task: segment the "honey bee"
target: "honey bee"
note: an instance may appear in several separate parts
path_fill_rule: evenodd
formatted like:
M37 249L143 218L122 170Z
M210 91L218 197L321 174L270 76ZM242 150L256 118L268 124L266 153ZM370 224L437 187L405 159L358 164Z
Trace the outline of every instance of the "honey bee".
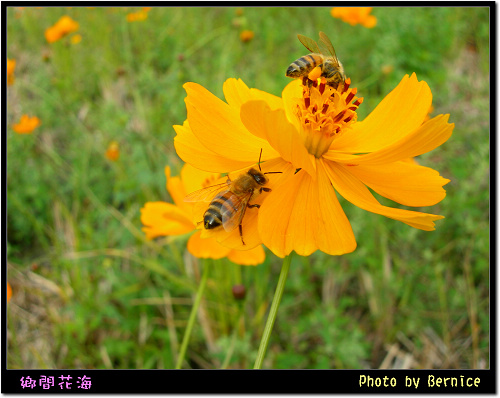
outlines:
M344 84L346 78L342 64L337 57L333 46L330 40L324 32L319 32L320 40L319 45L312 39L300 34L297 35L300 41L311 53L300 58L293 62L288 68L286 72L286 76L293 78L307 77L310 72L318 65L322 71L321 76L325 77L328 84L336 88L340 84Z
M249 202L263 192L269 192L272 190L264 185L268 184L268 179L264 174L282 173L280 172L269 172L263 173L260 167L260 156L259 159L259 170L252 168L245 173L232 180L228 178L226 182L208 187L202 189L189 194L185 197L184 201L189 202L197 202L201 201L210 202L208 208L204 213L202 222L205 229L214 229L222 226L226 232L231 232L238 226L242 244L244 245L242 226L242 221L247 208L259 208L261 204L250 204Z

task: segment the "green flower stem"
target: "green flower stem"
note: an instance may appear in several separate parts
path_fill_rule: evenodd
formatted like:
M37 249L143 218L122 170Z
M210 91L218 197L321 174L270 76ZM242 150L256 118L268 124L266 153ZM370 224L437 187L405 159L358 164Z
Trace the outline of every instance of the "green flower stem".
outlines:
M261 369L262 365L267 349L274 324L276 319L277 313L283 293L285 284L290 266L293 252L284 259L277 286L265 327L259 348L256 361L254 365L254 369Z
M197 312L202 299L208 277L208 270L209 268L207 260L204 264L204 268L202 278L200 282L194 304L193 305L185 332L183 338L179 355L177 359L176 369L181 369L182 364L186 353L190 337L194 324Z

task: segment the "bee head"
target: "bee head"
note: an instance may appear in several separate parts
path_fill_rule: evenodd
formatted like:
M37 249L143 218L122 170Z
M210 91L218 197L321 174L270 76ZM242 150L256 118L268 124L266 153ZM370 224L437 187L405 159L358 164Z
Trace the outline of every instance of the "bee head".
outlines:
M268 180L261 171L258 170L254 168L251 168L248 172L248 174L252 176L256 182L260 185L265 185L268 181Z

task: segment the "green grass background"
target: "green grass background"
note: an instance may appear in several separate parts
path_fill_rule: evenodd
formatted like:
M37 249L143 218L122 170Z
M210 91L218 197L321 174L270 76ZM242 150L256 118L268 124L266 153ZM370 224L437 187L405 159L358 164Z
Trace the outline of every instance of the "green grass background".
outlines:
M357 251L337 258L318 252L306 258L295 255L263 367L276 369L415 368L489 368L489 8L373 8L379 23L372 29L347 24L330 16L330 8L153 8L145 21L128 23L125 15L140 8L59 8L7 9L7 57L16 60L15 83L7 88L7 278L15 293L8 305L7 368L174 368L203 267L211 266L207 286L183 365L184 368L252 368L282 262L269 252L263 265L242 268L227 261L200 261L186 254L187 236L163 238L148 242L141 230L140 209L147 201L170 200L165 188L164 166L170 165L175 176L183 165L173 149L174 125L186 120L183 84L193 80L222 98L222 83L229 77L241 78L247 85L278 95L289 81L283 74L290 63L307 52L296 38L297 32L317 39L320 29L329 35L353 85L365 100L358 112L362 120L405 75L414 72L429 84L433 94L433 115L448 113L456 128L448 142L417 160L450 180L445 200L430 208L416 209L445 216L433 232L422 231L341 202L352 224L358 244ZM80 23L81 43L71 44L69 36L49 45L43 32L65 14ZM24 113L38 116L43 124L30 135L17 135L11 128ZM103 154L111 141L119 141L121 156L117 162L108 161ZM236 301L231 294L232 285L244 283L248 292L244 301ZM254 39L244 44L238 37L243 28L255 31ZM400 206L382 198L384 205Z

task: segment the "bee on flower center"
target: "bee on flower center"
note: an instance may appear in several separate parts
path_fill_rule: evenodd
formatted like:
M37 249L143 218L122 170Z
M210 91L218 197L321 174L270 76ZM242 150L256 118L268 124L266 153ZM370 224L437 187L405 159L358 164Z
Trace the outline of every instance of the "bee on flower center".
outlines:
M259 170L252 168L245 173L232 180L228 178L226 182L204 188L187 195L184 201L188 202L209 201L209 205L203 216L203 225L206 230L214 229L222 226L226 232L231 232L238 226L242 244L244 245L242 225L242 221L247 208L259 208L261 204L250 204L249 202L263 192L269 192L272 190L265 186L269 181L265 174L282 173L280 172L265 172L264 174L260 168L260 156L259 158Z
M326 83L335 88L344 83L346 78L343 66L337 57L333 46L330 40L324 32L319 32L320 40L319 44L314 40L300 34L297 35L299 40L311 53L300 58L293 62L288 68L286 72L286 77L297 78L306 78L318 66L321 70L321 76L326 79Z

